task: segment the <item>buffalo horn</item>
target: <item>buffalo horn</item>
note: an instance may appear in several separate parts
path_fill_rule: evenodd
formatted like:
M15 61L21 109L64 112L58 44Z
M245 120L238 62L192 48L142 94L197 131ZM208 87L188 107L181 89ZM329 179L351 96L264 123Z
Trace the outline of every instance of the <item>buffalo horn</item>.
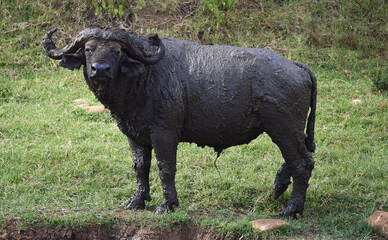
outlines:
M147 64L153 64L157 63L160 59L162 59L165 53L165 49L164 45L156 33L152 35L149 35L147 39L144 39L144 37L136 35L132 35L131 40L126 44L129 48L130 53L131 51L135 52L134 58L136 58L140 61ZM150 50L154 47L158 47L156 51ZM140 49L140 54L138 53L139 51ZM138 54L136 54L137 51Z
M52 35L59 29L55 28L46 33L41 43L45 53L49 57L55 59L62 59L64 54L73 53L84 46L87 41L92 38L110 40L120 42L129 55L135 59L147 64L154 64L160 60L164 56L165 50L164 45L157 35L150 35L146 40L144 36L139 36L134 33L114 28L88 27L79 33L71 40L69 44L62 48L57 48L52 39ZM152 51L153 47L157 47L157 51Z
M78 34L71 40L69 44L62 48L57 48L54 43L52 39L51 39L53 34L59 29L55 28L51 30L44 36L44 37L41 43L44 50L47 56L54 59L62 59L63 55L69 53L73 53L77 51L78 49L82 48L85 43L98 32L98 29L92 29L88 28L82 31Z

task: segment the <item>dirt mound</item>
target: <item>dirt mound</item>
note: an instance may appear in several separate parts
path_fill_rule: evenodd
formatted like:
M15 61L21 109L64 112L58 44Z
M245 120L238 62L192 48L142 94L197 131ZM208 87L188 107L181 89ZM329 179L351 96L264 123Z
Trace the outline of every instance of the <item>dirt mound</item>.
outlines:
M127 222L120 221L111 225L98 225L88 224L82 227L63 226L49 227L46 226L42 223L35 224L35 226L27 226L22 229L24 230L19 230L18 220L12 219L5 222L0 229L0 240L6 240L10 239L21 240L59 239L80 240L102 240L115 239L124 240L128 239L137 240L152 240L157 239L164 240L197 240L202 239L206 240L221 239L220 235L206 229L201 229L194 225L174 226L166 230L163 230L159 228L152 229L148 227L136 227Z

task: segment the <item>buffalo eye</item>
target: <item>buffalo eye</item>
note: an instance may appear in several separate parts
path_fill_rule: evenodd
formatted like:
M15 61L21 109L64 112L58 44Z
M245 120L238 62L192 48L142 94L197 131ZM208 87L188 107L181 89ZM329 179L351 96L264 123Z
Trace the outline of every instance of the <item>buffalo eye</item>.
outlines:
M89 48L85 48L85 52L87 53L91 53L91 49Z
M116 55L119 55L120 53L120 51L116 49L111 51Z

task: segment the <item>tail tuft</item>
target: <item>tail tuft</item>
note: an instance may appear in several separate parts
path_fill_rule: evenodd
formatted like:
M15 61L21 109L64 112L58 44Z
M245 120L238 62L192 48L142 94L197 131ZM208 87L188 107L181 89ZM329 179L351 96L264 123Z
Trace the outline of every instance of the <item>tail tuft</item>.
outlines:
M305 143L307 150L311 152L315 152L316 146L316 145L313 139L312 140L308 138L310 137L306 136Z

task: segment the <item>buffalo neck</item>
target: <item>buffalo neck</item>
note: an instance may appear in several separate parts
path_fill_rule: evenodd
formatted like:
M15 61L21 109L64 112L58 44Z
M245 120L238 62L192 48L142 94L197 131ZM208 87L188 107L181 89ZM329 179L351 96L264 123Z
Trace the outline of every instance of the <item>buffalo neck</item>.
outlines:
M145 102L150 92L150 84L152 83L152 79L148 79L149 77L149 67L146 67L146 71L138 76L134 77L128 79L120 74L112 81L108 83L102 84L96 83L88 78L85 70L84 72L84 76L87 84L89 88L93 93L98 100L116 116L121 118L125 118L133 113L134 109Z

